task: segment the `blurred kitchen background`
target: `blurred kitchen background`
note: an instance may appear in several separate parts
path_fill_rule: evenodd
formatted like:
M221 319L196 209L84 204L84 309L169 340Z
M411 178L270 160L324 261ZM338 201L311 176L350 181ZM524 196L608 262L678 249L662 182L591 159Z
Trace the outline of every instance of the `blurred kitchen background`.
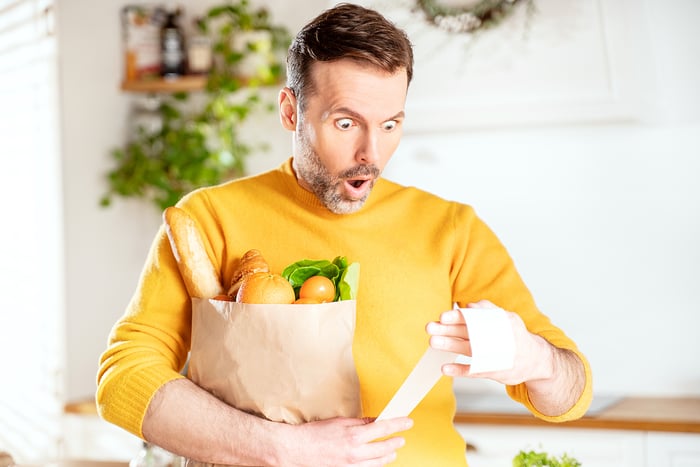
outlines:
M522 10L475 35L447 32L428 23L415 9L418 2L378 0L361 2L380 9L408 31L416 50L415 81L409 92L405 137L384 175L472 205L505 243L543 311L579 343L594 369L596 397L700 398L700 116L700 2L693 0L534 0L535 12ZM26 463L62 457L117 460L132 459L140 445L137 439L91 415L64 414L65 405L93 399L98 359L113 323L122 313L134 289L149 245L160 222L160 210L144 200L117 198L105 209L99 201L107 190L106 175L115 166L110 151L126 143L135 104L146 94L122 89L126 69L120 15L128 0L0 0L0 226L0 292L4 304L0 319L0 350L3 372L0 387L0 451L7 450ZM275 167L290 155L290 135L281 129L276 114L259 112L245 124L244 137L270 145L246 158L247 174ZM273 20L293 32L334 1L316 0L301 2L258 0L251 5L267 7ZM498 387L476 381L458 381L457 390L467 394L502 393ZM181 2L187 24L219 1ZM261 91L274 99L277 87Z

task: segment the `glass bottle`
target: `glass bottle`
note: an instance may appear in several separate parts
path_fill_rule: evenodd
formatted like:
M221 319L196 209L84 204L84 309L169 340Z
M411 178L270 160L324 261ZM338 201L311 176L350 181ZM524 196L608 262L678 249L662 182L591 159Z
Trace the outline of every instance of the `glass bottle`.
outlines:
M175 78L184 75L186 70L186 65L185 44L184 35L178 23L180 14L180 8L171 8L167 10L166 19L161 29L160 41L161 43L161 75L165 78Z

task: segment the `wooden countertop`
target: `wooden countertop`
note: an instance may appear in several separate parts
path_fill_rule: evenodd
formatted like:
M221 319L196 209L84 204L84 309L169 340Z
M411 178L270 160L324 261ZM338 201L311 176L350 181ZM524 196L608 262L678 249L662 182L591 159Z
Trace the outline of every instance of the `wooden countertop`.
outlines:
M608 429L654 431L692 433L700 433L700 397L680 397L676 398L658 397L626 397L606 408L595 415L585 416L578 420L558 424L554 424L542 421L529 414L458 412L455 417L455 423L464 423L498 425L509 425L543 427L562 426L562 427Z
M592 415L587 415L578 420L556 424L545 422L527 413L464 412L459 410L454 419L456 423L462 423L543 427L561 427L653 431L688 433L700 433L700 397L625 397ZM65 413L89 415L97 415L94 399L66 404Z
M130 463L126 462L98 461L92 460L65 460L63 461L53 462L47 465L51 467L128 467ZM15 467L46 467L47 464L36 465L32 464L19 464Z
M96 401L92 399L85 399L83 400L79 400L66 403L64 407L64 413L68 414L85 415L98 415L97 412Z

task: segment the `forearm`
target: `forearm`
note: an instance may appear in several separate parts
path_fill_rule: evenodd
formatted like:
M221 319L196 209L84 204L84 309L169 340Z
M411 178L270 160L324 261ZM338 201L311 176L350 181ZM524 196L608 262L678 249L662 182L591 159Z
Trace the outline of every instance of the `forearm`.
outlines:
M156 393L143 421L142 432L147 440L181 456L210 463L234 465L268 466L272 465L334 467L342 465L384 465L396 459L396 450L404 445L404 439L396 434L412 427L411 419L403 417L373 423L366 419L348 418L341 417L295 425L267 421L231 407L198 387L188 379L178 379L166 384Z
M202 389L187 379L178 379L168 383L158 390L149 406L143 421L142 431L146 440L176 454L189 458L212 463L242 465L274 465L275 454L272 441L274 437L276 424L238 410L226 404Z
M549 375L545 378L530 380L525 383L530 401L537 410L544 415L551 416L557 416L563 414L573 407L582 395L585 385L585 368L578 356L572 351L555 347L542 338L543 345L546 346L545 351L548 356L545 363L549 368Z

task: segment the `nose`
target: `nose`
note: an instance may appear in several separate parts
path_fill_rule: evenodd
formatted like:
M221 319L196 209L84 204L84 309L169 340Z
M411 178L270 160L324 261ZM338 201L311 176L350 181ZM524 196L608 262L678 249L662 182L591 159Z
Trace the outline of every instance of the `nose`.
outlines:
M367 165L372 164L376 164L380 159L380 136L378 131L370 128L365 131L356 152L356 159L359 163Z

